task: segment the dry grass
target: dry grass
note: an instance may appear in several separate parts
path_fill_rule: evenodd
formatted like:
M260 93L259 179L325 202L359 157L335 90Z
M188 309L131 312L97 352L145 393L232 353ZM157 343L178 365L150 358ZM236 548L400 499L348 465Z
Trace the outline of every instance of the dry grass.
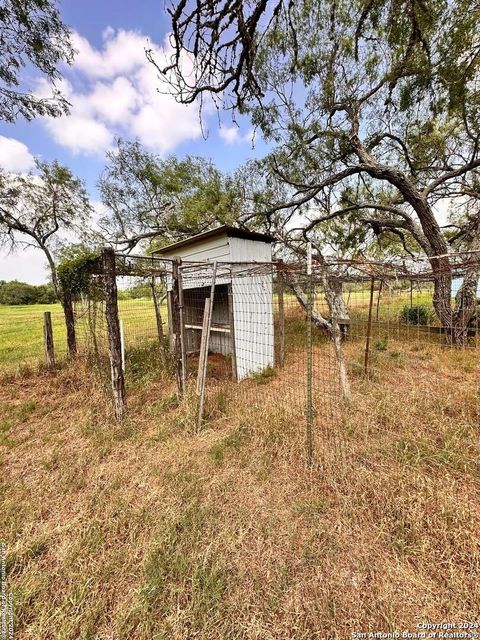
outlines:
M14 595L16 638L105 640L190 639L346 639L354 631L414 630L417 623L474 619L480 602L479 485L478 477L479 441L478 351L444 351L432 345L412 345L391 341L372 350L372 375L365 377L361 370L362 344L347 346L354 396L351 406L341 411L336 394L335 372L326 345L316 345L316 384L315 467L308 471L304 465L303 355L291 353L284 370L263 380L227 386L220 375L210 383L206 428L200 436L192 435L196 403L190 394L179 407L171 384L158 381L156 371L138 367L129 382L130 417L121 427L113 423L107 389L78 364L55 373L33 373L5 379L0 389L0 443L2 474L2 537L8 545L8 584Z

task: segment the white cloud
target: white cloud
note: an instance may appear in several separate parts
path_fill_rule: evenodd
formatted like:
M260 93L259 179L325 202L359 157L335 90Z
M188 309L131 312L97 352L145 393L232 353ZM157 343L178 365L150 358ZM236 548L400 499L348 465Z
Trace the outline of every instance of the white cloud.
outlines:
M138 103L138 99L137 90L127 78L123 77L116 77L111 84L105 83L97 83L94 87L93 91L86 97L84 106L87 113L91 109L99 118L103 118L108 124L122 124L128 118L131 111L134 111Z
M0 136L0 167L9 172L18 173L25 172L34 167L34 158L25 144L15 139L2 136Z
M111 146L113 139L113 135L103 123L98 121L93 118L72 113L67 122L62 126L61 122L51 121L48 122L47 127L50 131L55 141L61 145L67 147L75 153L94 153L103 151Z
M33 284L43 284L47 282L49 277L45 256L41 250L34 248L25 248L13 253L6 253L3 248L0 263L0 280L13 280L15 279Z
M146 62L145 49L148 43L146 37L137 32L121 30L116 31L109 26L103 33L104 46L101 51L93 48L85 38L76 33L73 34L72 42L74 47L78 52L74 63L74 69L79 71L91 78L113 78L118 75L130 73Z
M145 50L147 46L153 50L156 59L162 64L170 55L168 40L161 46L146 42L146 38L138 32L121 30L116 31L109 27L103 32L103 46L99 49L94 48L87 40L78 34L73 34L74 45L78 52L73 67L64 71L69 80L63 81L60 88L71 104L71 114L57 119L45 119L44 123L56 142L76 153L103 153L111 147L115 136L138 137L144 145L163 154L167 153L184 141L198 138L201 134L197 105L182 106L176 102L165 80L159 79L155 69L146 59ZM40 84L39 94L45 89Z
M219 134L222 139L229 144L235 144L251 142L254 137L253 129L249 129L245 134L241 134L240 127L233 125L229 127L221 127L219 130Z

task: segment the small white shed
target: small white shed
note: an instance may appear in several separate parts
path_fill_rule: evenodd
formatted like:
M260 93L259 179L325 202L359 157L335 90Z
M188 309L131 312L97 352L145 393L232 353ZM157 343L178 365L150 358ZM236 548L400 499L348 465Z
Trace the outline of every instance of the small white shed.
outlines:
M186 348L189 353L198 352L200 345L203 313L205 298L209 296L213 270L210 264L217 260L218 268L215 288L210 339L210 352L231 355L235 378L239 381L274 364L273 278L271 269L259 269L256 274L253 263L270 263L272 259L271 236L243 230L225 225L154 251L156 257L169 259L178 258L182 259L183 311ZM170 278L167 283L167 290L171 295L172 283ZM169 326L172 326L171 307L169 303Z

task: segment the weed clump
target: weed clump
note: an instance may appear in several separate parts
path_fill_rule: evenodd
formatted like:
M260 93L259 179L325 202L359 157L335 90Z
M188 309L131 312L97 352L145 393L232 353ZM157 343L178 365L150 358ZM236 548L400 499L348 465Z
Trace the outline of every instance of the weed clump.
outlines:
M252 379L259 384L268 384L272 379L276 377L276 370L273 366L268 366L260 371L253 374Z
M428 325L431 320L431 312L426 306L422 305L413 306L411 307L407 305L403 307L401 314L401 318L402 322L412 325L420 325L424 326Z

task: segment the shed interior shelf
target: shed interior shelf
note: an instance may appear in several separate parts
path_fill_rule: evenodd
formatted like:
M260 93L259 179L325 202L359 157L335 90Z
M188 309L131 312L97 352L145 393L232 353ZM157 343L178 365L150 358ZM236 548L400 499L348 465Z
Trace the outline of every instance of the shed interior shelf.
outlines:
M230 333L230 327L226 324L212 323L210 330L212 332L226 333ZM185 324L185 329L189 329L198 330L202 331L202 325L198 324Z

